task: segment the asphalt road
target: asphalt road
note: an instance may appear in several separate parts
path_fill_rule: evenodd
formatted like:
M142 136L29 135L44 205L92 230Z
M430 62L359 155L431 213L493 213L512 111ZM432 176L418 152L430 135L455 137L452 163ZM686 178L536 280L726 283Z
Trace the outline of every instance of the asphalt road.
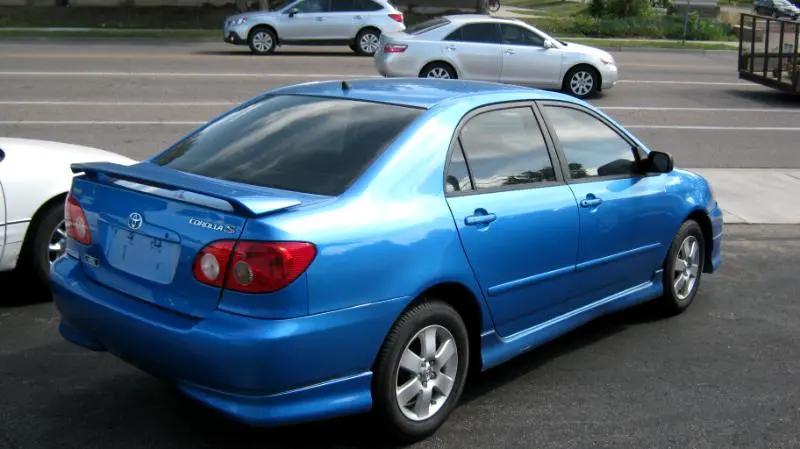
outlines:
M8 40L0 44L0 135L45 138L100 147L142 159L169 145L205 121L243 101L273 87L307 81L378 76L370 58L356 57L346 49L290 48L270 57L253 57L244 49L220 43L177 43L168 45L157 41L87 41L83 40L39 41ZM736 55L732 52L693 53L626 51L615 54L621 69L621 83L592 101L622 122L654 148L672 152L681 167L800 167L800 123L800 97L794 98L736 78Z
M697 301L685 315L661 319L644 307L606 317L498 368L470 380L461 405L435 436L417 446L425 448L505 447L756 448L800 448L800 352L797 268L800 264L800 226L728 226L724 251L726 259L721 272L705 277ZM291 49L270 57L252 57L233 47L212 43L45 41L0 41L0 136L42 138L94 146L144 159L208 119L271 87L305 81L375 76L370 60L335 49ZM26 280L13 273L0 276L0 448L152 448L379 447L386 441L365 416L277 429L254 429L234 424L178 395L171 387L104 353L92 353L64 342L56 333L57 313L44 296L31 293ZM735 78L735 55L729 52L688 53L627 51L616 53L624 81L592 101L629 127L652 147L672 152L681 166L800 168L800 101Z

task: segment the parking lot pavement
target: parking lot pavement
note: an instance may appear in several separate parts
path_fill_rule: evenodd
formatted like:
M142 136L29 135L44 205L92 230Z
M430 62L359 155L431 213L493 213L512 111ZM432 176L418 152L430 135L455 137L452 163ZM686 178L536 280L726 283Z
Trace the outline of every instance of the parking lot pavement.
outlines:
M800 226L738 226L727 227L724 267L718 273L705 277L695 304L683 315L666 319L640 308L603 318L508 363L469 380L461 405L437 434L415 447L432 448L536 447L541 448L795 448L800 446L800 388L800 339L796 338L800 312L797 266L800 262ZM105 353L93 353L68 344L56 334L57 314L51 302L26 304L31 299L24 283L10 275L0 276L2 286L13 285L10 305L0 306L0 448L103 448L190 448L373 447L385 445L386 438L363 416L277 429L255 429L234 424L180 396L172 388Z
M289 47L270 57L251 57L245 49L214 42L165 44L159 41L93 41L64 39L57 41L9 40L0 44L0 135L43 138L100 147L142 159L174 142L200 124L240 102L276 86L308 81L378 76L370 58L357 57L344 48ZM651 146L674 154L679 167L771 168L800 168L800 154L796 144L800 131L800 100L736 78L736 55L732 52L670 52L624 51L615 54L623 77L618 85L591 101L627 126Z

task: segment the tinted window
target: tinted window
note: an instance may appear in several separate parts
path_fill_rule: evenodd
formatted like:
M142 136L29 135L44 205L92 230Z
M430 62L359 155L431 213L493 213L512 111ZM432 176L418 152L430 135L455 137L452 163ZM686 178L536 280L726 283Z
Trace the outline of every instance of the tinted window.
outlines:
M627 175L636 173L636 160L631 145L608 126L594 117L582 111L570 108L551 106L547 106L545 110L549 121L553 127L566 157L572 179L601 176Z
M448 168L447 175L445 179L445 192L454 192L472 190L472 185L470 180L467 166L463 154L463 150L460 144L457 144L455 149L453 151Z
M303 0L303 1L294 6L299 12L306 13L329 12L329 0Z
M239 109L183 140L155 160L157 164L183 171L211 177L262 186L329 195L337 195L343 192L371 162L421 111L413 108L340 99L303 96L280 95L265 98L257 103Z
M530 184L556 180L554 171L541 130L531 109L525 107L486 112L471 119L462 129L460 138L476 189L485 189L520 184Z
M510 45L517 45L536 46L543 47L544 41L539 35L527 29L515 25L501 24L502 43Z
M411 26L406 29L405 33L413 35L418 35L427 32L445 25L450 23L450 21L444 18L434 18Z
M384 7L377 3L370 0L355 0L355 5L356 10L361 11L380 11Z
M500 38L498 28L495 23L476 23L474 24L468 24L461 27L446 37L445 40L466 42L489 43L500 43Z
M331 11L336 12L350 12L356 10L355 1L353 0L331 0Z

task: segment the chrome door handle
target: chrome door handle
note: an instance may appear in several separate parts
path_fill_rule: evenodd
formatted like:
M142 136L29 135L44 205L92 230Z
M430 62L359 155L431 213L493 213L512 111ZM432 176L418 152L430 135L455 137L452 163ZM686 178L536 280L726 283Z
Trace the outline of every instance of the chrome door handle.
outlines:
M470 226L474 226L487 225L497 219L496 215L491 213L485 213L483 214L479 214L468 216L464 219L465 225Z
M591 194L590 194L585 197L587 198L580 201L580 206L586 208L599 206L603 201L601 198L598 198Z
M511 49L507 49L506 51L505 49L505 54L510 55L514 55L515 53L515 51Z
M449 45L445 47L446 50L453 51L457 50L457 47L454 45Z

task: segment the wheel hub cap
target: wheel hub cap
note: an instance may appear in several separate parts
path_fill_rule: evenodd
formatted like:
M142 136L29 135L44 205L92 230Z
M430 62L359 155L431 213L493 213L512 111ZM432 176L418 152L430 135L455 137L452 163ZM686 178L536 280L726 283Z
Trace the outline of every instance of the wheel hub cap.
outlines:
M360 46L363 52L368 53L374 53L377 51L379 44L379 37L373 34L368 33L363 35L360 41Z
M688 236L682 243L676 255L675 261L673 265L674 269L673 278L673 289L676 297L681 301L687 299L691 294L694 288L700 273L700 247L699 242L695 236Z
M444 79L450 79L450 75L449 74L445 69L440 67L437 67L430 70L427 75L427 78Z
M272 38L268 33L264 32L259 32L254 36L253 40L253 44L256 49L261 52L268 51L272 46Z
M66 233L65 222L61 221L52 233L49 241L47 253L47 260L52 265L59 257L65 253L66 249Z
M401 356L396 373L396 399L401 412L408 418L414 421L422 421L436 414L446 402L454 386L458 368L458 352L455 339L447 329L439 325L432 325L420 330L407 344Z
M586 95L591 91L594 86L594 81L593 76L588 72L584 71L580 71L575 73L570 81L570 87L573 93L581 96Z

